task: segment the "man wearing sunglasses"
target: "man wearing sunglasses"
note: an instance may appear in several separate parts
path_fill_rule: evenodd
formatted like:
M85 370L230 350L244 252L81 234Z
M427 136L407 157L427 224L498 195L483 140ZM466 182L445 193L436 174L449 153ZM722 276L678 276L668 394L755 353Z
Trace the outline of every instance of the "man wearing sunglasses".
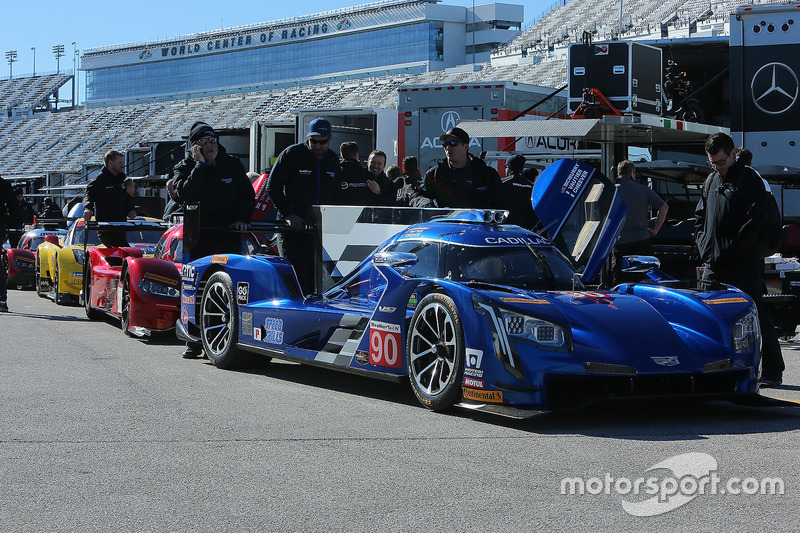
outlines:
M425 176L424 194L439 207L466 208L505 208L500 178L496 170L469 152L470 136L461 128L453 127L440 137L446 158L436 166L429 169Z
M703 279L717 281L734 286L748 294L757 306L762 337L762 386L776 386L781 384L784 364L777 336L769 310L764 304L762 296L764 283L762 277L764 259L760 253L760 239L768 220L767 192L759 175L742 161L738 159L732 138L725 133L715 133L706 140L705 147L709 162L713 170L704 183L701 197L696 208L695 237L703 268Z
M191 127L189 137L190 148L185 159L174 166L172 180L177 202L184 204L199 204L201 229L197 244L188 253L191 260L219 253L242 253L241 235L227 231L202 230L203 227L227 227L240 231L248 229L255 206L255 192L239 158L229 155L219 142L215 130L205 122L195 122ZM183 358L196 358L202 354L202 344L188 342Z
M340 169L339 157L330 147L332 136L332 126L327 119L319 117L309 123L305 142L287 147L278 157L269 175L267 186L267 191L282 218L293 228L301 228L316 222L311 206L329 204L333 201L334 188ZM290 235L278 235L278 245L280 255L290 261L296 270L301 287L304 293L308 294L314 291L314 252L312 236L304 234Z

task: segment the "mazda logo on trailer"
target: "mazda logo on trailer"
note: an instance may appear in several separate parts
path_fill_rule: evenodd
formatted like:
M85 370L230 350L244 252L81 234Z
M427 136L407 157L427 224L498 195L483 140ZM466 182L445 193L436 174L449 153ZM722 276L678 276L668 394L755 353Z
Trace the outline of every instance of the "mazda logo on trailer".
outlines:
M450 129L457 126L460 120L460 115L455 111L446 111L442 116L441 123L442 131L446 132Z
M773 115L781 114L789 110L794 104L798 97L798 89L800 85L796 74L790 67L783 63L773 62L763 65L754 75L751 82L751 92L754 105L762 112Z

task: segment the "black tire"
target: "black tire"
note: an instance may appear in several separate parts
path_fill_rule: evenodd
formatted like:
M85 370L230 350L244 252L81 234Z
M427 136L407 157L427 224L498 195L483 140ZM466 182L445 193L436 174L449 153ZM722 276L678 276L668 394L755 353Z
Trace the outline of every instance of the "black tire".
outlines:
M99 311L90 306L90 276L84 271L83 284L83 301L85 313L89 320L95 320L99 319L101 315L100 311Z
M463 373L465 350L463 329L457 309L453 300L445 294L433 293L423 298L412 317L408 332L406 352L409 377L415 395L422 405L434 411L445 411L461 398L461 381Z
M236 295L230 276L224 272L217 272L210 277L204 290L201 302L200 323L202 343L207 356L217 367L225 369L233 368L240 363L241 352L237 347L239 322Z
M54 285L53 289L54 293L54 300L57 305L66 305L69 299L69 295L65 293L60 293L58 289L59 289L59 271L58 260L56 260L54 272Z
M121 307L120 311L121 317L121 326L122 330L126 336L132 337L134 335L129 331L130 321L130 278L126 275L123 280L122 286L117 290L122 290Z
M46 298L46 293L43 289L42 285L41 270L41 265L39 257L39 254L37 254L36 266L35 275L35 286L37 295L42 298Z

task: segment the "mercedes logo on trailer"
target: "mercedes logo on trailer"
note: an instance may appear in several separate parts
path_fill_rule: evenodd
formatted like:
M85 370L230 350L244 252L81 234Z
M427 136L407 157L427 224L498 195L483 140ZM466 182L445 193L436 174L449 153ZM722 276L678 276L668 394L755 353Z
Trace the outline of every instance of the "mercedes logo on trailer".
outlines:
M773 62L764 65L756 72L751 81L751 91L753 102L758 109L767 114L776 115L786 112L794 105L798 97L798 90L800 86L797 75L790 67L783 63Z

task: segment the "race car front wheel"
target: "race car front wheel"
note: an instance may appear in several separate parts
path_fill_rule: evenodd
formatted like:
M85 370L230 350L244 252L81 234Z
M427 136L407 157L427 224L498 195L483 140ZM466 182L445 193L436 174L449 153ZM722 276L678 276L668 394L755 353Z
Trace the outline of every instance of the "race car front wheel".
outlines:
M238 307L235 294L230 276L223 272L217 272L210 277L202 296L200 320L202 341L205 352L209 358L217 367L225 369L235 366L240 358L240 352L236 345L238 340Z
M121 286L118 290L122 290L121 307L120 311L121 319L121 327L125 335L130 336L134 336L129 332L130 322L130 277L126 275Z
M442 411L448 409L461 397L461 377L463 373L465 345L462 325L454 301L446 295L438 293L431 293L421 300L413 316L409 327L406 352L409 376L412 388L418 400L426 407L435 411Z

